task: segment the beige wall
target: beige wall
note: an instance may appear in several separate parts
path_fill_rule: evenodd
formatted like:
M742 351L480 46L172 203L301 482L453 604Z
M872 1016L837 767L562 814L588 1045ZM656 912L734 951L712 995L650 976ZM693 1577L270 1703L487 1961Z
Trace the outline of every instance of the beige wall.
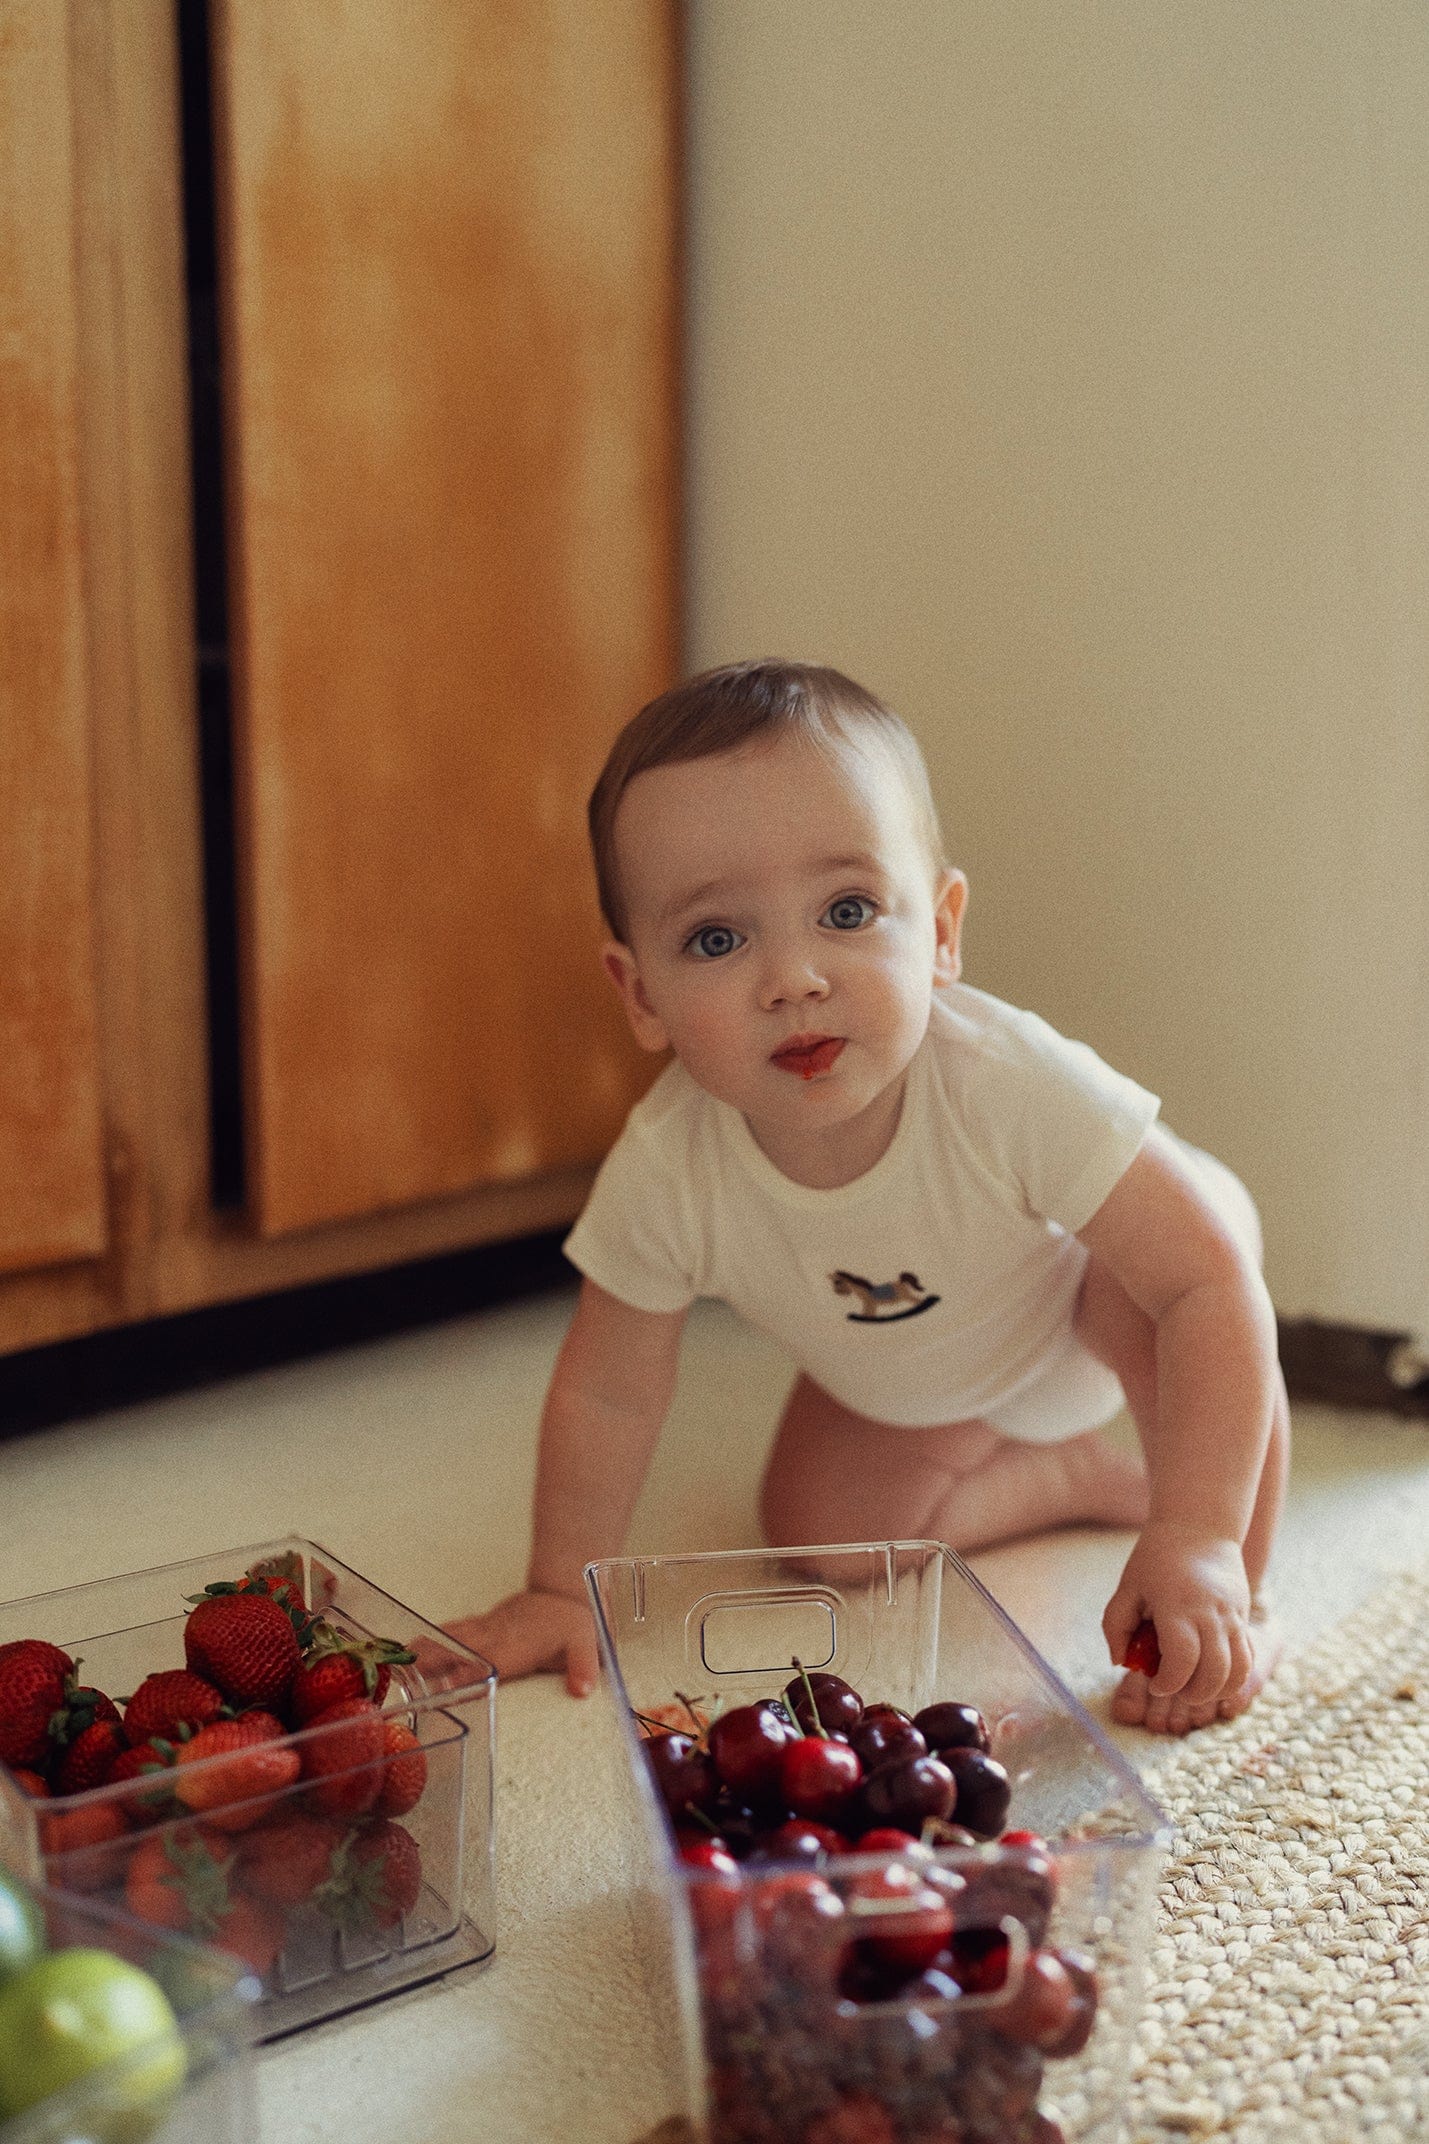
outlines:
M1271 1285L1282 1310L1373 1324L1429 1326L1429 250L1429 11L1420 0L987 0L698 0L690 12L691 312L690 663L775 651L834 661L892 697L924 737L955 853L972 877L968 979L1038 1010L1162 1093L1168 1120L1243 1171L1266 1215Z

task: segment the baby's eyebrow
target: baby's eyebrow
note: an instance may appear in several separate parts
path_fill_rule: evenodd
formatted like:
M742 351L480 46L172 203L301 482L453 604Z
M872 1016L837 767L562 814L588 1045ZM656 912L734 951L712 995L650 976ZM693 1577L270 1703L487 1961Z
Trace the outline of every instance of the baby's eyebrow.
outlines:
M658 927L666 927L726 895L740 881L724 878L707 881L677 895L659 912ZM879 873L882 868L878 859L869 852L859 851L816 858L808 865L808 876L818 879L850 871L871 875Z

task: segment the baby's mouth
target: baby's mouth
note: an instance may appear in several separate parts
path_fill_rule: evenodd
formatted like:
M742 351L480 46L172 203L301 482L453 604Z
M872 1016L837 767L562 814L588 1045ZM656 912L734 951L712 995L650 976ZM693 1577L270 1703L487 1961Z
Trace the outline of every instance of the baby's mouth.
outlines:
M828 1071L840 1055L845 1045L844 1038L807 1034L800 1034L791 1037L772 1054L771 1061L778 1067L808 1080Z

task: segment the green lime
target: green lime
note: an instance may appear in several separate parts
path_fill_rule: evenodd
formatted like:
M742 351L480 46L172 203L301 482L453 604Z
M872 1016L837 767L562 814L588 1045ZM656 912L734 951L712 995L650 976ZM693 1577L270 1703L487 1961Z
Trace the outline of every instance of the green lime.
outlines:
M101 2106L83 2116L88 2132L132 2144L162 2117L182 2084L187 2066L184 2044L169 2000L150 1974L104 1950L73 1948L47 1953L0 1986L0 2118L21 2113L112 2063L115 2071L99 2084Z
M43 1919L36 1903L27 1889L5 1870L0 1869L0 1985L14 1973L30 1965L45 1949L45 1933Z

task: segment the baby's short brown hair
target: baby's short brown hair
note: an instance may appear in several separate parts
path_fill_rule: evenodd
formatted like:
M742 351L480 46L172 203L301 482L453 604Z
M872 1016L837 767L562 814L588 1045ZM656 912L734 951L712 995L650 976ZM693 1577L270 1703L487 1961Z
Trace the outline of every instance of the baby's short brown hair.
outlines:
M615 855L614 828L619 802L635 776L658 767L716 756L751 743L798 737L825 751L835 743L858 747L871 741L886 751L900 772L933 871L945 865L942 835L921 751L904 722L872 694L836 669L765 657L714 668L668 690L642 707L616 738L589 800L588 823L602 913L618 940L626 941L627 920Z

